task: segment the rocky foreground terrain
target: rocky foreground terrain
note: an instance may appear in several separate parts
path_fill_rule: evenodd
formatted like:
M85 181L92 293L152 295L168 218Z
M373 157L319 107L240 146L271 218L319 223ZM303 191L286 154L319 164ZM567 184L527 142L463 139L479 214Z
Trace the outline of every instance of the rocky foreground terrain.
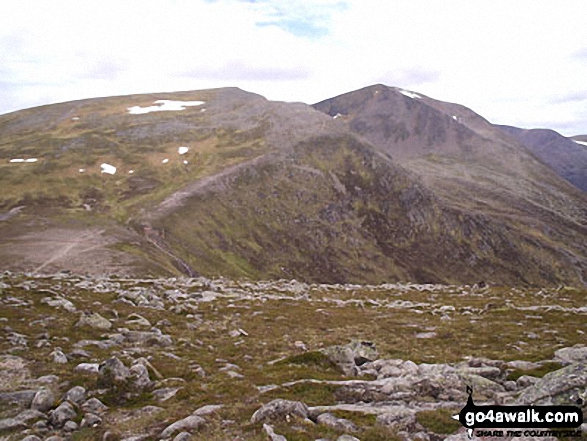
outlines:
M244 282L198 278L144 279L84 277L62 273L53 275L7 274L0 276L0 439L7 440L291 440L465 440L467 433L452 417L467 403L466 386L473 387L475 404L575 404L579 398L587 402L587 347L583 344L587 330L585 291L564 287L548 290L477 286L389 284L385 285L311 285L294 281Z

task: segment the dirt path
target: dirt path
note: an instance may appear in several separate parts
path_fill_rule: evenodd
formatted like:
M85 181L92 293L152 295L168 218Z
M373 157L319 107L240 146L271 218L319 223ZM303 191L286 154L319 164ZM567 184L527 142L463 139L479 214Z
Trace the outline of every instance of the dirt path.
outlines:
M86 231L76 237L74 237L66 242L59 248L46 260L40 265L33 270L33 274L39 272L48 265L59 260L61 260L69 256L72 252L74 248L84 244L92 243L92 246L84 249L77 249L74 254L78 254L102 247L104 244L101 242L92 242L92 240L100 236L106 230L100 230L98 231Z
M190 197L204 190L212 188L221 183L222 179L234 174L250 166L256 165L262 162L268 158L269 154L265 154L252 159L226 168L218 173L201 179L188 185L182 189L175 192L162 201L152 212L148 214L145 220L150 221L163 217L181 206L184 201Z

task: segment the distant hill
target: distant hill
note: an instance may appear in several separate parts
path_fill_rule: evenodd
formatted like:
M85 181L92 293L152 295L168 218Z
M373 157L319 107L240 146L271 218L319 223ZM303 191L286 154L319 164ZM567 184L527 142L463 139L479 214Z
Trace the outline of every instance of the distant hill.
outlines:
M401 281L428 283L474 283L482 280L498 284L527 285L585 284L587 280L587 195L566 182L504 132L463 106L437 101L413 92L377 85L315 104L273 102L236 88L93 99L45 106L0 116L0 268L20 271L144 275L197 275L260 279L295 279L313 282L346 282L375 283Z
M585 141L581 141L581 136L571 138L567 138L552 130L546 129L533 129L527 130L509 126L496 126L498 127L518 140L542 161L551 167L562 177L583 191L587 191L587 136L584 136Z

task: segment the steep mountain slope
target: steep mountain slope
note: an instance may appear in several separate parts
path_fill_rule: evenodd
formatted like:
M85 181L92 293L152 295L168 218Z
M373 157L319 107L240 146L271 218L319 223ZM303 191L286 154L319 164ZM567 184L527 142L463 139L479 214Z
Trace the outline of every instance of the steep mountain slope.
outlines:
M527 130L509 126L498 125L498 127L519 141L525 146L543 162L551 167L562 177L583 191L587 191L587 144L584 145L570 138L567 138L552 130L546 129L535 129Z
M587 202L584 195L557 176L499 130L466 108L378 85L312 107L301 103L278 103L235 88L94 99L37 108L0 116L0 184L4 190L0 198L0 262L1 268L42 272L66 269L75 272L141 274L178 274L256 278L293 278L316 282L372 282L401 281L471 283L482 280L506 284L586 284L587 254L585 246Z
M557 255L555 260L568 269L579 266L579 274L584 274L586 252L584 242L587 219L587 199L584 193L569 185L506 134L469 109L456 104L441 102L413 92L381 85L375 85L317 103L314 107L343 122L354 132L418 176L427 188L435 194L447 206L469 216L479 216L499 230L515 232L532 258L543 259L545 253Z

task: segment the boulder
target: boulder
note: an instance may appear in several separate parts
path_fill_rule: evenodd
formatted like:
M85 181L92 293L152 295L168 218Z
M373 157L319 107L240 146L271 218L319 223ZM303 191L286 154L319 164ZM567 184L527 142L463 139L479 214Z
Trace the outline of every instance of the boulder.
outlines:
M100 330L108 330L112 328L112 323L101 315L97 313L92 313L88 314L83 312L75 326L78 327L87 327Z
M581 363L587 363L587 346L580 344L578 344L572 347L563 348L556 351L554 356L554 360L559 362L564 365L580 362Z
M348 420L342 418L338 418L330 413L323 413L317 417L317 423L324 426L329 427L335 430L345 432L355 432L358 430L356 425L352 422Z
M524 390L518 398L517 403L522 404L545 405L573 405L579 397L585 400L585 391L587 388L587 363L573 363L561 369L549 373Z
M68 402L64 401L52 412L49 421L51 425L57 428L63 427L66 422L71 420L76 417L77 414L72 405Z
M204 426L206 422L203 418L195 415L191 415L170 425L165 429L161 432L161 438L168 438L172 436L175 432L186 431L190 431L197 430Z
M64 394L64 399L69 401L74 404L78 406L82 404L86 399L86 389L80 386L75 386L67 391L65 395Z
M101 364L99 366L98 384L102 387L111 388L116 387L120 387L127 384L131 375L131 371L116 357L111 357Z
M282 420L289 416L299 417L305 420L308 416L308 408L304 403L296 401L292 401L281 399L276 399L264 405L253 414L251 418L251 423L255 423L276 420Z
M35 395L31 404L31 409L37 410L41 412L46 412L51 409L52 409L56 402L55 396L51 390L44 387L39 389Z

